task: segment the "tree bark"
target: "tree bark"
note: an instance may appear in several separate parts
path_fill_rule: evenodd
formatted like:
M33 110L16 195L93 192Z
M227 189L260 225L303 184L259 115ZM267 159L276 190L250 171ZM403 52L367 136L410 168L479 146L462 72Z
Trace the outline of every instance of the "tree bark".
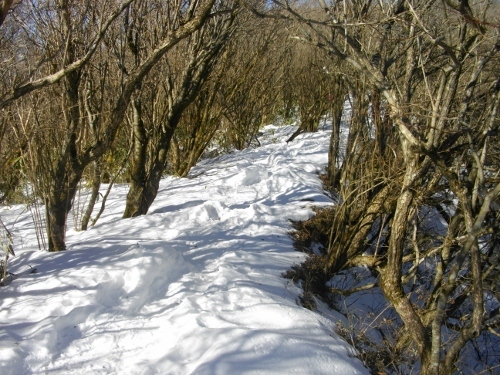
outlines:
M67 218L72 206L79 182L84 169L80 169L72 172L71 177L64 174L56 176L55 187L51 187L51 192L45 200L48 243L48 252L58 252L66 249L65 237Z
M340 180L340 169L336 167L339 162L340 142L340 131L342 115L343 115L345 98L344 86L339 77L335 83L333 90L335 91L330 98L331 102L332 118L332 131L329 144L327 175L328 181L331 186L334 186Z
M157 195L159 189L159 185L167 162L158 160L154 165L153 168L146 179L141 181L132 180L126 200L126 208L123 215L123 218L135 217L147 214L148 211L151 205L154 201ZM166 154L165 149L161 152Z
M126 207L122 218L127 218L145 215L156 197L161 179L167 163L167 155L171 139L174 132L171 126L166 127L167 132L162 133L158 148L156 154L152 153L148 156L147 150L149 141L146 135L139 102L134 101L132 106L134 115L133 125L134 131L134 142L133 155L130 169L131 181L126 200ZM175 121L172 117L171 121Z
M403 257L404 241L406 234L408 223L408 219L412 214L412 203L414 198L413 193L410 189L406 189L398 198L397 205L391 228L391 233L387 258L387 265L381 274L381 281L380 285L383 292L386 297L403 321L418 350L421 360L422 374L428 374L427 369L430 356L430 343L425 328L409 300L404 292L402 283L403 269ZM408 175L414 175L411 171Z
M88 229L88 225L90 221L95 204L99 196L99 191L101 184L101 172L102 166L99 160L95 162L94 178L93 178L91 194L87 208L82 218L81 226L81 230L85 231Z

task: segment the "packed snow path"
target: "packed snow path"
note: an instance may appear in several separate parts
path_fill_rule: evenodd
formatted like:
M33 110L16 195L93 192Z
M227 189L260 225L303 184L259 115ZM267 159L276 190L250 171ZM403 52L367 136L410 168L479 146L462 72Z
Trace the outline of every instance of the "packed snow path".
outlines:
M290 230L289 219L302 220L312 216L312 205L332 204L323 193L317 174L326 166L329 133L325 130L301 136L289 144L284 141L296 128L268 126L260 140L263 146L204 161L193 169L189 179L167 178L163 180L157 198L148 215L122 220L127 186L116 186L109 199L105 213L96 226L85 232L68 231L68 251L56 254L38 251L31 217L22 205L0 209L0 214L15 237L16 257L10 262L10 271L21 275L8 286L0 289L0 370L1 374L247 374L368 374L360 362L352 357L352 350L334 334L335 315L310 312L297 303L301 290L280 275L292 265L301 261L304 255L294 251L286 232ZM29 274L30 266L37 269L37 273Z

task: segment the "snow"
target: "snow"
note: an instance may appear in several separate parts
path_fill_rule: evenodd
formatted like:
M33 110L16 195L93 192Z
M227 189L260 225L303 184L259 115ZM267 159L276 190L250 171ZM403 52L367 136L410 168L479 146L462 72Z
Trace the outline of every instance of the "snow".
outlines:
M49 253L38 250L34 227L29 211L22 206L0 207L0 215L14 236L16 257L11 258L9 270L18 276L7 286L0 289L0 370L1 374L272 374L369 374L360 361L352 357L352 349L334 333L339 315L331 311L311 312L297 303L301 290L294 283L281 277L281 273L303 260L305 255L294 251L287 233L291 228L289 220L304 220L314 214L311 207L331 204L330 199L324 195L318 175L326 167L329 133L326 129L310 134L303 134L288 144L284 141L296 130L294 126L267 126L260 140L261 146L200 162L186 179L168 177L162 181L157 199L146 216L121 220L128 186L115 186L109 198L106 210L96 226L85 232L68 231L66 253Z

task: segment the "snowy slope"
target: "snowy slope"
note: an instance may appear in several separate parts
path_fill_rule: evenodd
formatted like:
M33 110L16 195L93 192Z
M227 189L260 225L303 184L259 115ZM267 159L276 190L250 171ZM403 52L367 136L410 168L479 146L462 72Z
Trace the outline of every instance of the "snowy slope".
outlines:
M193 169L189 179L167 178L163 180L158 196L148 215L126 220L121 219L127 186L114 187L104 215L96 226L85 232L68 231L68 251L56 254L37 251L36 238L30 216L22 206L0 208L0 215L14 235L17 256L11 260L10 271L21 275L8 286L0 289L0 374L252 374L368 374L360 362L349 355L352 350L334 334L335 320L333 313L321 315L303 308L296 303L301 291L294 284L279 275L304 256L294 251L286 232L290 230L289 219L302 220L312 215L311 205L332 204L324 195L317 174L326 166L329 133L325 130L300 136L288 145L284 140L296 129L291 126L280 127L268 126L261 140L262 146L202 162ZM37 268L37 273L29 274L29 266Z

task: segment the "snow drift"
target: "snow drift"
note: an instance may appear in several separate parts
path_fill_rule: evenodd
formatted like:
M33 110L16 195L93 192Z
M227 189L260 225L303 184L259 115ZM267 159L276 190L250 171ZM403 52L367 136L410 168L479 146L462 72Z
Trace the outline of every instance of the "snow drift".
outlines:
M191 171L192 178L165 178L149 214L138 218L120 219L124 206L126 186L115 187L108 201L108 208L96 226L85 232L68 231L68 251L56 254L38 251L34 229L28 212L21 205L0 209L0 214L15 237L16 257L10 262L10 271L19 276L8 286L0 289L0 374L106 374L368 374L362 364L350 355L352 350L334 332L336 317L334 313L321 314L304 309L297 302L301 290L280 274L305 256L294 251L286 232L291 229L288 220L304 220L312 215L311 206L332 204L323 193L318 175L327 163L328 130L302 135L288 145L284 140L297 128L268 126L260 140L263 146L203 161Z

